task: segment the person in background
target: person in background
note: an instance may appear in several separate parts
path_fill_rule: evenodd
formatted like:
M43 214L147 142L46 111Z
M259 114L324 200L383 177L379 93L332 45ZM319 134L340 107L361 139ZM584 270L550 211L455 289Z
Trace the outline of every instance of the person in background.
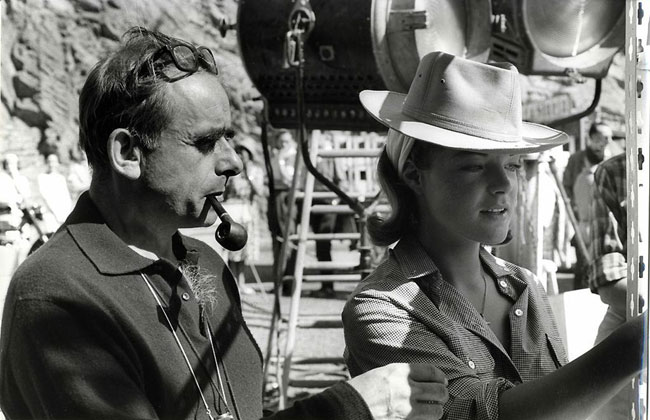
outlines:
M328 179L332 181L339 188L344 191L348 190L348 181L343 171L340 166L339 160L328 158L318 158L315 164L317 170ZM318 233L329 234L337 232L337 228L342 227L345 217L334 212L329 212L321 214L313 213L310 216L310 225L313 232ZM332 240L317 240L315 244L316 252L317 261L332 262ZM309 296L320 298L331 298L336 296L333 281L322 281L320 289L311 292ZM335 148L333 135L327 131L323 131L319 143L321 149L326 150ZM338 204L340 199L313 198L312 202L314 205L325 204ZM314 192L327 192L331 190L315 178L314 185ZM328 275L333 273L333 270L321 270L321 274Z
M589 286L593 293L597 293L608 308L598 330L595 344L600 343L625 322L627 307L627 220L626 193L626 157L624 152L601 163L596 170L594 176L594 195L592 204L591 229L592 258L587 270ZM629 405L630 397L627 392L622 391L605 404L590 420L621 420L629 418Z
M20 164L18 156L13 153L7 153L2 162L3 173L9 176L6 182L11 185L12 192L11 195L17 203L22 203L31 199L32 199L32 191L27 177L22 174L20 170Z
M4 208L2 219L9 225L6 227L18 228L22 219L22 214L21 207L27 204L31 197L31 190L28 179L19 171L19 159L17 155L12 153L7 153L2 160L2 171L0 171L0 202Z
M138 26L126 32L124 43L93 67L81 91L79 102L80 140L92 170L91 188L80 196L72 213L54 236L20 266L11 281L4 308L0 345L0 408L7 419L48 418L75 419L257 419L262 417L262 355L244 319L236 282L222 259L209 245L181 234L178 229L213 226L218 217L207 197L221 197L229 181L242 172L243 164L231 144L233 136L230 104L211 50ZM300 401L269 419L440 419L446 397L446 377L433 365L395 364L372 371Z
M90 171L85 153L81 150L76 150L76 148L70 150L70 164L67 178L68 186L71 196L72 202L75 203L80 195L89 188L91 179Z
M569 141L566 134L542 125L523 122L518 70L510 63L481 63L435 51L422 57L408 94L385 91L362 91L359 100L369 113L389 128L386 145L378 161L378 176L392 210L389 216L369 218L369 233L375 242L386 245L399 241L384 262L356 287L342 313L346 346L345 358L352 376L392 362L428 362L439 366L449 379L449 398L444 407L445 420L502 419L585 419L643 370L644 315L630 320L581 357L569 364L554 316L540 281L528 270L493 256L485 246L505 243L517 206L517 193L522 173L522 154L545 151Z
M48 211L44 215L44 220L46 228L49 232L54 232L65 220L69 214L72 208L72 202L66 179L64 175L60 173L60 165L58 156L54 153L50 153L45 157L46 169L44 173L39 174L37 179L39 192Z
M292 209L289 203L289 195L295 172L296 157L299 152L297 143L292 133L287 130L280 130L277 135L272 161L274 177L275 200L275 205L278 224L278 236L273 238L274 256L276 259L280 257L281 242L282 236L289 223L288 232L295 232L296 224L300 217L300 203L295 210L294 218L290 217ZM283 275L290 276L294 276L294 271L296 254L295 248L290 250ZM281 292L283 296L291 296L293 280L283 280L281 286ZM300 188L301 181L302 177L297 180L297 187ZM271 225L269 229L273 232Z
M245 227L248 233L248 240L243 250L227 252L228 265L237 280L241 293L249 294L254 293L254 289L246 285L245 266L251 263L259 258L259 251L258 224L262 218L259 206L259 199L265 195L264 186L264 169L256 162L257 150L256 140L247 136L243 136L235 140L235 150L241 159L243 167L242 173L238 177L233 177L227 185L224 196L229 213L241 224Z
M34 250L47 239L47 232L43 222L43 214L42 207L36 203L32 195L29 180L19 171L19 159L16 154L10 153L4 157L2 164L2 171L0 171L0 245L9 245L12 251L5 252L0 263L3 272L11 276L18 265Z
M579 234L587 246L586 242L590 237L590 231L591 222L590 218L593 193L594 173L598 164L605 159L608 146L612 145L612 130L606 123L596 122L590 128L585 149L577 151L570 156L563 174L562 183L578 223L578 231L572 240L572 244L576 243ZM579 247L574 245L576 252L576 264L574 270L574 289L587 287L586 268L589 256L582 255Z
M286 130L281 130L277 137L277 143L279 147L276 151L277 162L280 170L279 173L284 184L290 187L294 175L295 167L295 160L297 152L297 144L291 132Z
M10 277L17 265L27 256L29 246L22 229L23 211L30 195L29 183L26 177L20 174L18 167L18 156L10 152L2 158L2 170L0 170L0 246L6 246L0 256L0 279ZM1 287L3 298L7 282L3 281Z
M276 258L279 255L281 242L280 237L282 236L284 227L289 219L289 210L288 200L289 190L292 184L296 154L297 154L297 146L292 134L286 130L282 130L276 135L271 160L271 164L273 172L273 180L274 194L273 201L277 220L268 217L269 228L270 232L275 233L272 238L273 254ZM276 220L279 226L273 226Z

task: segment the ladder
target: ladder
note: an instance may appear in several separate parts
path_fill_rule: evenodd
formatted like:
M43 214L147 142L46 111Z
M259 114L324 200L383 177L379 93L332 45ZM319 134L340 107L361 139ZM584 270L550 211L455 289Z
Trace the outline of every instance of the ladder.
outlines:
M293 280L288 319L282 317L279 308L272 315L272 325L267 348L267 365L272 358L276 364L276 377L280 392L279 408L286 408L289 388L326 388L342 379L298 379L291 376L293 365L315 365L332 364L344 366L342 355L311 358L293 358L298 330L316 328L343 328L339 313L336 317L310 316L300 313L300 304L303 283L328 281L339 282L359 282L363 275L360 269L362 257L352 263L348 262L322 261L309 262L306 257L308 244L316 241L355 240L359 241L358 250L367 249L367 238L361 239L366 227L360 226L359 232L351 233L310 233L310 217L314 214L322 214L353 215L357 213L347 204L314 204L314 200L333 200L339 196L332 191L314 191L316 179L308 170L305 177L298 169L304 162L297 162L301 158L297 156L296 169L289 196L290 206L299 200L303 203L299 221L294 233L285 227L284 236L279 261L286 261L291 245L297 246L293 275L282 276L282 281ZM336 148L326 149L320 147L322 133L315 129L309 139L309 156L312 163L320 159L340 159L339 163L349 163L350 177L368 181L365 186L372 184L371 175L375 173L376 160L381 150L370 142L362 148L356 147L348 141L345 148ZM365 201L365 197L376 195L378 188L375 183L374 191L370 189L345 193L350 197L361 202ZM280 356L280 332L286 332L284 350ZM315 270L332 271L332 274L306 274ZM275 341L277 357L269 357ZM353 163L363 160L360 171ZM268 366L265 367L265 383L267 380ZM305 186L299 190L303 181ZM282 273L276 271L276 276Z

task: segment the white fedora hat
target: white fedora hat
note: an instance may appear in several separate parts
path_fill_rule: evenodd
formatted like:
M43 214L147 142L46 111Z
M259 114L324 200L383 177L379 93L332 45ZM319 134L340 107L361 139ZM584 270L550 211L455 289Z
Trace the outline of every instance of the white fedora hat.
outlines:
M433 52L423 57L407 94L388 91L378 91L364 90L359 94L361 103L372 116L385 125L407 136L448 148L505 153L529 153L542 151L568 142L568 136L563 132L538 124L523 122L519 74L515 66L509 63L481 63L461 58L442 52Z

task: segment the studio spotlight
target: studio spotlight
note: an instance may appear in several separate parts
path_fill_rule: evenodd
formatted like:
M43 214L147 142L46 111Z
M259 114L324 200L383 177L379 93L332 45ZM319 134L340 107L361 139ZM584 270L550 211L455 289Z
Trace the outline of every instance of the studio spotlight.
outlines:
M588 77L601 78L606 75L615 53L623 47L625 31L624 19L625 1L614 0L492 0L493 28L491 59L498 61L508 61L516 65L521 73L528 75L568 75L577 74Z
M286 66L286 43L290 15L298 2L313 11L315 22L304 44L304 98L306 109L306 124L308 129L383 130L363 109L358 100L358 93L365 89L407 91L421 57L432 51L440 50L479 61L487 61L490 46L491 12L489 0L294 0L240 0L238 11L238 31L240 51L247 71L254 84L267 101L270 122L274 127L297 128L295 70Z

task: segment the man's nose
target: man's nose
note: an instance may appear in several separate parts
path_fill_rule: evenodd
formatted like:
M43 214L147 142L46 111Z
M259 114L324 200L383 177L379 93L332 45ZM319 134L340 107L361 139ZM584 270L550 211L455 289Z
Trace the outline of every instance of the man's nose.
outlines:
M223 147L216 149L217 158L215 168L216 175L224 175L230 177L239 174L243 168L243 164L240 157L230 143L225 140Z

